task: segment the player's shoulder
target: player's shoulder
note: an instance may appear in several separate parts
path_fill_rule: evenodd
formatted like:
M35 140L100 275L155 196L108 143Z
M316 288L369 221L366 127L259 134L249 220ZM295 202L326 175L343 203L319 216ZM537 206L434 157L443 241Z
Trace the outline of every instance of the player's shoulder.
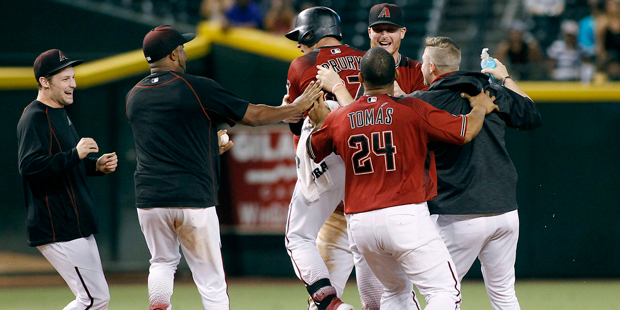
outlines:
M47 119L46 110L46 106L42 103L36 100L34 100L29 104L25 107L20 118L18 122L18 128L25 126L29 126L32 122L37 123L38 121L42 121Z
M399 60L398 67L401 68L417 69L421 68L421 63L410 58L401 54L401 56Z
M432 106L426 101L420 98L420 96L413 96L409 95L410 96L406 96L393 98L394 102L413 109L414 110L426 109ZM419 95L422 93L421 92L417 94Z
M365 51L363 51L354 47L349 46L349 45L346 44L342 46L344 49L352 54L358 55L359 56L363 56L365 53Z
M297 70L304 70L310 67L315 65L319 52L319 50L314 50L310 52L296 58L291 62L289 71L290 70L294 69Z

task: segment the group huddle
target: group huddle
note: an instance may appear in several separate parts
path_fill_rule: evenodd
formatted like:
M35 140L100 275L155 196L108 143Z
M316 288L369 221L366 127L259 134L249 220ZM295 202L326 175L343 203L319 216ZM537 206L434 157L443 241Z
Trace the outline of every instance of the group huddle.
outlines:
M133 132L137 158L134 176L138 219L151 255L148 284L150 310L170 309L175 272L183 251L201 296L204 310L230 310L222 258L218 218L214 206L218 205L220 155L233 147L233 141L221 141L223 132L216 129L218 124L257 126L285 121L294 136L298 179L291 200L286 226L285 242L295 273L308 289L308 309L350 310L354 307L339 300L354 266L363 309L421 309L413 286L425 297L428 310L459 309L462 299L459 283L478 257L493 310L520 309L514 287L514 267L519 230L516 196L517 173L504 144L505 126L524 130L539 127L543 121L533 101L520 89L499 60L496 68L473 72L459 71L461 56L459 47L448 37L427 37L421 63L399 54L400 42L406 35L401 8L384 2L370 8L368 32L372 47L366 53L343 44L339 15L328 7L313 7L300 12L287 38L297 42L302 54L290 64L287 81L288 92L280 106L255 105L234 95L209 78L186 74L186 54L183 45L193 39L195 34L181 34L170 26L158 26L145 36L142 49L152 71L127 94L126 113ZM110 297L93 234L98 232L91 193L85 176L115 172L118 160L114 152L95 159L86 155L100 151L93 138L80 138L63 107L73 103L75 76L72 68L82 61L72 61L58 49L42 53L33 65L40 95L24 111L18 125L19 165L24 181L30 246L36 246L65 280L77 298L64 309L107 309ZM498 83L488 82L491 75Z

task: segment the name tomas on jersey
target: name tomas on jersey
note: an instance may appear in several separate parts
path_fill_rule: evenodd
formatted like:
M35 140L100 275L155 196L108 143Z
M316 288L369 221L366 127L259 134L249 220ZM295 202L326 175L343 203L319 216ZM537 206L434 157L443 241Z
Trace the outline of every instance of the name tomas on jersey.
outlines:
M345 56L341 57L335 57L337 58L326 60L328 61L320 65L326 68L332 67L337 73L343 70L355 70L360 71L360 66L361 56Z
M351 129L381 124L392 125L392 116L394 109L390 107L386 108L383 105L376 109L376 116L375 113L375 109L367 109L354 112L347 114L350 122Z

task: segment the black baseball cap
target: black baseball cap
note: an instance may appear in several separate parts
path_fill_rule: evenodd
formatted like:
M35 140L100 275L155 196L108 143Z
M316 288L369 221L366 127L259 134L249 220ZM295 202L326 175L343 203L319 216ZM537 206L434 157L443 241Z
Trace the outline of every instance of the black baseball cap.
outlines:
M386 3L383 3L374 5L370 10L369 15L369 27L380 24L389 24L394 25L398 27L402 27L403 21L403 14L401 9L398 5Z
M71 60L67 57L65 53L57 49L52 49L42 53L38 56L34 62L33 68L36 80L39 81L39 77L45 77L53 75L57 73L63 69L69 66L76 66L84 62L81 60Z
M197 36L193 33L180 34L180 33L170 25L163 25L153 29L148 33L146 35L143 41L143 51L147 62L152 63L157 61L167 56L180 45L182 45L190 41Z

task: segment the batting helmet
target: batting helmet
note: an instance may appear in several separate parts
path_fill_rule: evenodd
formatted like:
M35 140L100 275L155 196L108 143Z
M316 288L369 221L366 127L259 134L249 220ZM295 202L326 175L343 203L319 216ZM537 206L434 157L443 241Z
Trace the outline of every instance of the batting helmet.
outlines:
M285 36L289 39L308 46L311 46L317 43L321 38L330 36L341 40L342 36L341 25L341 21L339 16L336 12L329 8L320 6L309 8L299 13L295 21L295 29L289 32Z

